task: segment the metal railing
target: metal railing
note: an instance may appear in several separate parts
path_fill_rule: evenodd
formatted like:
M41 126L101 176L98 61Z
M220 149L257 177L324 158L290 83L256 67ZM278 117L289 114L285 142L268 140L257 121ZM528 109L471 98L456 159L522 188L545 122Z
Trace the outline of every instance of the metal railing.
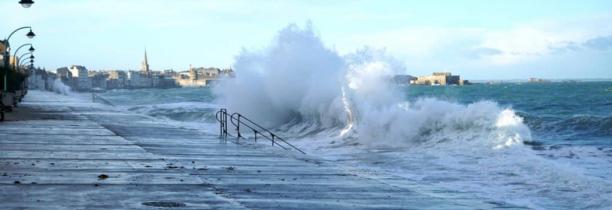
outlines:
M216 114L216 118L220 125L220 138L226 140L228 135L233 136L228 133L228 115L229 117L229 121L235 127L236 133L236 139L238 142L241 138L246 139L248 138L243 137L241 131L241 127L244 129L249 129L253 132L254 136L254 141L257 142L258 135L259 136L263 137L271 142L273 146L277 146L283 149L288 150L296 150L303 154L307 154L306 153L293 145L287 142L286 140L267 129L251 120L245 117L239 113L228 114L226 109L220 109Z
M100 101L104 104L112 106L116 106L114 104L106 99L105 99L97 94L96 93L92 93L92 102L96 102L96 100Z
M220 124L220 138L226 141L227 139L228 134L227 127L227 115L228 117L227 110L223 108L216 113L216 118L217 120Z

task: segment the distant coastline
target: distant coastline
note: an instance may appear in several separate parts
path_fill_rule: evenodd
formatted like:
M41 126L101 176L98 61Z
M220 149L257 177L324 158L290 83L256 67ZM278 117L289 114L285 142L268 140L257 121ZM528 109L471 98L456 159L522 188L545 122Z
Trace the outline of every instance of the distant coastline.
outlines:
M542 78L548 82L556 83L565 82L612 82L612 78L591 78L569 79L550 79ZM470 80L473 84L486 83L529 83L529 79L480 79L476 79L474 80Z

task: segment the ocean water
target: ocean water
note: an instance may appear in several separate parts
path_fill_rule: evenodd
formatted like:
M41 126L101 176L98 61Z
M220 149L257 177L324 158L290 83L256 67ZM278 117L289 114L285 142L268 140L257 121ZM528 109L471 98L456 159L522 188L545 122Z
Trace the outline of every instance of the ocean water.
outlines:
M377 171L401 176L423 186L431 186L493 199L499 202L525 206L537 209L611 209L612 203L612 82L555 82L551 83L526 83L480 84L465 86L411 86L393 87L399 94L400 100L395 101L403 111L385 108L381 109L359 108L353 104L354 126L348 134L340 135L347 127L347 123L325 123L324 117L318 116L312 120L299 114L282 124L270 123L270 127L310 154L366 171ZM221 107L228 107L212 88L113 90L100 95L120 108L167 120L168 122L205 130L215 135L219 131L213 114ZM266 123L266 117L252 116L260 122ZM349 99L357 104L358 96Z

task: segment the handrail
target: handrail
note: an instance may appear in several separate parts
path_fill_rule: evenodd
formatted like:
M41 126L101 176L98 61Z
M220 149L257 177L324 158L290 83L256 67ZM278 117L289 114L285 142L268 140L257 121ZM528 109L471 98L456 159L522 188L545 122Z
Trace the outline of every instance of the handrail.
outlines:
M227 110L222 108L215 114L217 120L220 124L220 138L221 138L225 141L227 141L228 132L227 131Z
M102 103L107 105L114 106L115 106L114 104L100 96L94 93L92 93L92 102L95 102L96 99L102 101Z
M272 142L272 146L277 146L283 149L288 150L294 149L298 151L303 154L307 154L306 153L293 145L287 142L286 140L260 125L238 113L228 114L226 109L222 109L216 113L217 120L220 124L220 138L226 139L228 134L227 129L227 116L230 115L230 121L234 126L236 130L236 139L244 138L240 131L241 126L247 127L253 131L254 135L254 140L257 141L258 134L262 136Z
M243 136L241 136L239 128L240 128L240 125L243 125L249 128L254 132L255 136L255 142L257 138L257 135L258 131L254 128L244 123L240 123L240 118L243 118L242 116L242 115L238 113L234 113L230 116L230 120L235 127L236 125L238 135L237 139L238 139ZM275 144L275 135L271 132L255 123L249 120L247 119L249 118L244 118L245 120L246 120L252 124L269 133L271 137L266 136L264 132L260 132L262 136L266 137L266 138L272 142L272 146L276 145ZM288 149L277 143L276 142L277 146L278 146L286 150ZM236 119L237 123L233 121ZM239 117L233 117L237 115Z

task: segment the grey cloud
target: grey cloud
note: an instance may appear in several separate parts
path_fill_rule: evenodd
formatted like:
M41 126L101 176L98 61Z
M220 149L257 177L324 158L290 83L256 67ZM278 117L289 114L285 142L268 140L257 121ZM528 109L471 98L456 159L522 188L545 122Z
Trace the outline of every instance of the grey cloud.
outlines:
M602 50L607 50L608 48L612 48L612 35L608 36L595 38L585 41L582 45L589 48L593 49Z
M498 49L490 48L475 48L477 49L468 50L466 54L469 58L477 59L482 57L496 55L502 54L502 51Z
M562 42L553 44L548 46L549 49L554 53L563 53L581 50L580 44L570 41L566 41L568 42Z

